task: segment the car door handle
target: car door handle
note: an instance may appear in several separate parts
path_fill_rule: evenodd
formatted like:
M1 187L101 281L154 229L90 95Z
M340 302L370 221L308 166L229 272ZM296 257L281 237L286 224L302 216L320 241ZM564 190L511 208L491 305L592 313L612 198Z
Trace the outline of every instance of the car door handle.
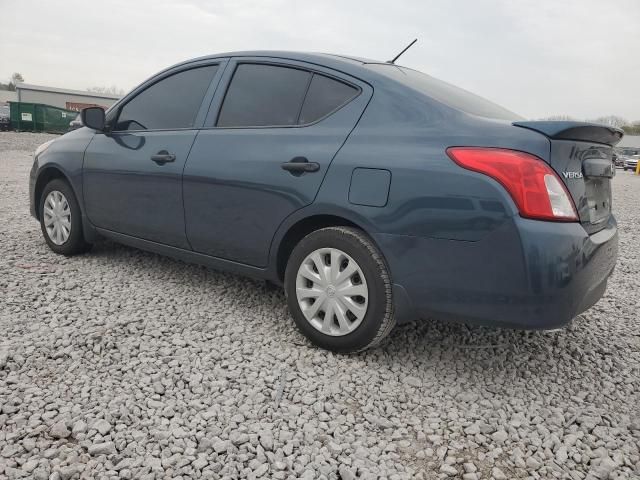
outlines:
M165 150L161 150L156 154L151 156L151 160L158 164L158 165L162 165L166 163L173 162L177 159L175 154L171 154Z
M281 168L289 172L293 175L298 176L304 173L316 172L320 169L320 165L316 162L309 162L307 158L303 157L294 157L291 161L287 162L281 164Z

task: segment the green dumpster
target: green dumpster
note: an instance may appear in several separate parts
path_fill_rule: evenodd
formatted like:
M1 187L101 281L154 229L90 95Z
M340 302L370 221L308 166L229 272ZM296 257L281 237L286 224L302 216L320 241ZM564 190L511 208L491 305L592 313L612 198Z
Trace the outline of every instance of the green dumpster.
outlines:
M20 102L9 102L10 106L10 117L12 130L57 133L66 132L69 128L69 123L77 116L77 112L43 104Z

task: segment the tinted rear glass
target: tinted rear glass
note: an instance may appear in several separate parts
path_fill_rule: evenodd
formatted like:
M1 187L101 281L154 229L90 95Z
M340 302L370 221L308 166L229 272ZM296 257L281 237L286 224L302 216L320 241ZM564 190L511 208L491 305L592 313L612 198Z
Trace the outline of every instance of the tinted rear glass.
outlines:
M321 118L335 110L346 103L358 94L358 89L339 81L318 74L314 74L306 96L299 120L299 124L311 123Z
M225 127L277 126L296 125L311 74L306 71L293 68L269 65L255 64L240 64L236 69L222 105L216 126Z
M123 106L114 130L176 129L185 128L193 128L195 120L205 94L217 69L217 65L213 65L180 72L163 79L144 90Z
M369 64L366 66L379 73L385 75L450 107L471 114L484 117L511 121L516 120L523 120L520 116L490 101L465 90L415 70L391 65L377 64Z

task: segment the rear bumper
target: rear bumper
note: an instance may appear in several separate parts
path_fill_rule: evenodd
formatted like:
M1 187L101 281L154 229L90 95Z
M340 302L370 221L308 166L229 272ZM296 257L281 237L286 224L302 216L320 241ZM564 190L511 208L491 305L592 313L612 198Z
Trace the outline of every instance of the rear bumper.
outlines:
M468 242L384 234L373 235L388 261L394 283L394 298L399 322L420 318L434 318L487 325L529 329L550 329L562 326L598 301L605 291L607 280L614 268L617 256L618 243L617 224L612 216L605 229L590 236L578 223L557 223L536 221L515 217L478 242Z

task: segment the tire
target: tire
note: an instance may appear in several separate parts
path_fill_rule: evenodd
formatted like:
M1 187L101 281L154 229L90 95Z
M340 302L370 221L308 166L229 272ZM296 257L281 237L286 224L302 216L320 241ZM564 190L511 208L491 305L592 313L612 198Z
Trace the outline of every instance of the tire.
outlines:
M295 246L288 260L285 275L285 292L289 309L299 330L313 343L322 348L340 353L358 352L378 345L388 335L395 325L393 312L392 285L388 269L382 255L368 236L358 229L347 227L328 227L310 233ZM319 271L313 267L317 264L311 257L323 262L328 270L335 253L338 281L334 287L332 279L322 284ZM326 302L333 302L334 307L327 304L327 310L341 311L341 323L337 313L328 321L322 307ZM355 295L345 297L342 293L357 286L367 296ZM315 298L297 298L299 292L324 292ZM303 312L303 307L307 313L318 309L317 317L309 320ZM323 302L317 309L310 308L319 300ZM312 268L302 274L301 266ZM365 313L357 317L353 312L361 313L363 305ZM311 280L304 276L312 275L316 280ZM350 276L340 279L342 273ZM353 268L357 268L357 272L349 273Z
M65 180L59 179L53 179L45 187L39 200L39 214L41 229L46 242L51 250L58 254L70 256L88 251L93 246L84 240L82 225L82 217L80 208L74 193L70 186ZM61 214L69 221L64 224L70 224L70 228L66 229L68 236L52 238L56 236L49 231L46 224L47 220L45 217L45 204L52 193L59 199L64 198L68 207L59 211L69 212L70 216L65 213ZM47 208L51 209L51 204L47 204ZM62 194L61 198L56 194Z

